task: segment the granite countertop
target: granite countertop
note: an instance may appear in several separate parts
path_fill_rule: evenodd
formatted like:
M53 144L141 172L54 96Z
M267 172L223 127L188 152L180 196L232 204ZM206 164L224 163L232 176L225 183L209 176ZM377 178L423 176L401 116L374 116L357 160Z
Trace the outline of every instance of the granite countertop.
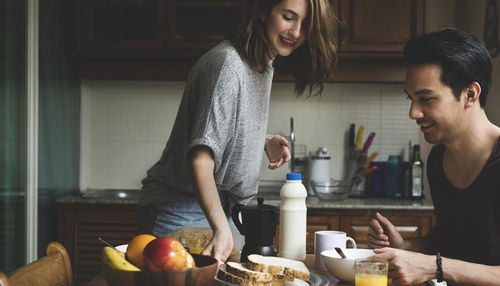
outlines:
M308 209L344 209L387 210L421 210L425 211L434 209L432 201L426 200L413 200L402 198L397 199L376 197L356 198L345 198L347 199L337 201L333 200L322 200L317 197L311 196L306 199L306 205ZM274 196L270 197L265 194L257 195L264 198L264 203L267 204L279 207L280 199ZM248 205L257 205L257 199L253 199Z
M394 210L433 210L433 205L431 201L425 199L423 200L397 199L373 197L365 198L347 198L341 201L329 200L322 200L317 197L311 196L307 198L306 203L308 209L339 209ZM141 194L141 190L96 190L87 192L83 195L66 195L57 199L57 203L92 204L136 205ZM280 203L280 198L278 193L264 193L259 193L258 197L264 197L264 203L279 207ZM257 200L255 197L248 205L257 205Z
M59 197L56 201L56 203L67 204L101 204L124 205L137 205L140 197L142 193L141 190L88 190L88 191L77 193L67 195Z

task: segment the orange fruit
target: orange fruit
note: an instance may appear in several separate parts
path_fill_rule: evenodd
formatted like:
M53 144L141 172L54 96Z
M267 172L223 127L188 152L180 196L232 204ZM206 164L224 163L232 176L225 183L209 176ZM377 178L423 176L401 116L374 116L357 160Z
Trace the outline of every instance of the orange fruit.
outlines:
M139 268L143 269L145 265L143 254L144 249L148 243L156 238L155 236L148 234L139 234L132 239L129 243L126 252L126 259L133 264Z

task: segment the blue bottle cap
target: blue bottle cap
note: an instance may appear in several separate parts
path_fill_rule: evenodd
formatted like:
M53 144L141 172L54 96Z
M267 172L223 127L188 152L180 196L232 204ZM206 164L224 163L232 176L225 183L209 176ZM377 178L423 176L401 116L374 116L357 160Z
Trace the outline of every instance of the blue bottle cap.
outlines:
M288 180L302 180L301 175L301 173L287 173L286 178Z

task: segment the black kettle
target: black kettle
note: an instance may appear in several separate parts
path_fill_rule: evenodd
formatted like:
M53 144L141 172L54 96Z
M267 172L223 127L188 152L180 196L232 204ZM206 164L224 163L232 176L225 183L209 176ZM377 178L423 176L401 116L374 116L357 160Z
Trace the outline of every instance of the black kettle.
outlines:
M242 250L241 257L241 261L243 262L247 261L247 256L250 254L259 254L267 256L276 256L277 254L275 247L273 243L279 218L279 212L277 208L273 206L263 204L264 199L259 197L257 206L246 206L239 204L234 206L232 210L232 220L239 231L245 238L245 244ZM241 214L241 222L240 219L240 212Z

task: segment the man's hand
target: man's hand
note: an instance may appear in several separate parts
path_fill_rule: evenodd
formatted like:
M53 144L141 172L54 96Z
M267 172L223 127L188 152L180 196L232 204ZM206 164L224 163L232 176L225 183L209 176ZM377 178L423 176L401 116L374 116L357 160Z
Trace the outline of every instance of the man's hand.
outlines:
M230 255L232 251L234 243L233 242L233 238L230 229L222 231L216 231L212 239L209 243L201 253L201 254L211 256L217 259L219 263L224 263Z
M420 253L391 248L381 248L379 249L373 249L376 255L372 258L376 260L387 260L389 263L389 278L392 278L392 285L412 285L421 284L435 277L436 269L435 256L425 255Z
M395 227L389 220L377 212L374 219L370 222L369 227L369 232L367 238L368 246L373 249L378 248L385 247L402 248L404 241L398 230Z
M283 137L279 135L269 135L266 141L264 148L267 156L270 162L268 168L273 169L280 167L291 159L291 155L288 146L288 141Z

